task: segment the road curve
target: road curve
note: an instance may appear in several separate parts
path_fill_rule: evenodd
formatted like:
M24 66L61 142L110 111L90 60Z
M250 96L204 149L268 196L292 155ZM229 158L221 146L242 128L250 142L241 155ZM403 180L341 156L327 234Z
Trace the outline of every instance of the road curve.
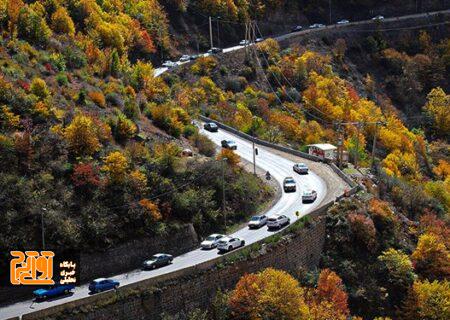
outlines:
M301 216L306 215L314 209L318 207L326 195L327 191L326 183L317 175L311 171L308 175L299 175L293 172L293 162L273 153L268 148L259 148L259 153L256 160L257 166L265 171L269 171L273 179L282 184L283 179L288 176L293 176L297 183L297 192L293 193L283 193L278 202L271 208L267 212L267 214L282 213L290 217L292 222L297 219L295 212L299 211ZM118 275L113 278L119 281L123 285L136 282L170 272L178 270L198 264L218 257L217 250L206 250L196 249L174 258L173 264L162 268L150 271L135 270L131 272ZM51 301L47 301L36 303L31 300L20 302L0 308L0 319L7 319L11 317L18 316L35 311L62 304L89 296L88 285L83 285L75 288L73 295L68 296ZM244 159L251 162L253 159L253 151L251 142L245 140L221 129L216 133L212 133L202 130L200 130L219 146L221 140L227 139L231 139L237 142L238 149L235 152ZM242 238L246 241L246 246L269 236L275 232L269 232L266 227L261 228L257 230L250 230L244 227L231 235ZM301 192L306 188L314 188L318 193L318 198L313 204L302 204L301 199Z

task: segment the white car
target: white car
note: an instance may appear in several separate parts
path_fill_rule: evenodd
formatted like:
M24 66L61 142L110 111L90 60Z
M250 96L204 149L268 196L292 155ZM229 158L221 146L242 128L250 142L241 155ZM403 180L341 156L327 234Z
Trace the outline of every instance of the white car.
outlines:
M294 165L293 168L294 171L299 174L308 174L308 171L309 169L307 165L303 163L298 163Z
M316 23L317 24L313 24L309 26L310 29L314 29L321 28L325 27L325 25Z
M243 239L232 237L227 236L220 239L218 243L217 247L220 252L227 252L240 247L245 246L245 242Z
M178 65L176 64L178 63L168 60L166 61L162 64L163 67L172 68Z
M284 215L274 215L270 217L269 217L267 221L268 230L269 229L278 229L290 223L290 218Z
M210 236L206 237L204 241L201 242L201 248L204 249L212 249L216 247L217 247L219 240L223 238L225 236L221 234L211 234Z
M267 223L267 216L265 215L256 215L258 216L253 216L250 220L248 224L249 229L251 229L255 228L255 229L259 228L263 226Z
M188 55L182 55L180 59L179 60L180 62L184 62L192 60L190 59L192 58Z
M283 182L283 188L285 192L296 192L296 184L295 180L291 177L286 177Z
M310 202L314 202L317 198L317 193L316 191L311 189L308 189L304 191L302 197L302 202L305 203Z
M344 24L348 24L350 21L346 19L345 19L338 21L337 24L340 25Z
M374 21L380 21L384 20L384 16L380 15L378 15L374 17L371 19Z
M260 38L256 38L255 41L257 43L264 41L264 38L262 37L258 37Z
M241 41L240 41L239 45L243 46L250 45L251 44L249 40L243 40Z

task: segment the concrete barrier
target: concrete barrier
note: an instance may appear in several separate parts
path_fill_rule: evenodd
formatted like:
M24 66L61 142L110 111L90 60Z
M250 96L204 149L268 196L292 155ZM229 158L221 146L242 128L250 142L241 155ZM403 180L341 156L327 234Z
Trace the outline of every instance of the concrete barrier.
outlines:
M265 141L254 137L222 123L204 116L200 115L199 117L202 121L209 122L213 122L220 128L243 138L247 140L252 141L259 145L267 147L284 152L316 162L323 162L329 165L335 173L350 185L351 189L346 193L349 195L356 193L359 190L360 186L352 179L341 170L333 163L326 162L322 161L319 157L311 155L307 153L296 150L283 146Z

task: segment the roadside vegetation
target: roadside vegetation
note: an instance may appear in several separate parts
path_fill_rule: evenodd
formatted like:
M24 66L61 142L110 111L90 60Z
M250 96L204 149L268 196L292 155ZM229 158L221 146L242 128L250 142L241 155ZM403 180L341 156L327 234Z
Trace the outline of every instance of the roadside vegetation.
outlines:
M195 91L189 95L180 88L153 76L153 67L148 60L157 49L169 49L167 17L157 1L96 2L92 1L0 1L0 230L0 246L5 264L10 250L41 248L41 213L44 217L46 249L75 249L85 252L103 250L132 239L144 237L169 237L181 224L192 223L199 235L223 231L225 223L222 208L222 164L225 168L224 178L227 224L241 223L271 197L272 191L260 180L238 167L239 157L232 153L226 163L215 157L215 145L192 124L200 108L202 93ZM193 149L194 157L185 157L182 152L186 148Z

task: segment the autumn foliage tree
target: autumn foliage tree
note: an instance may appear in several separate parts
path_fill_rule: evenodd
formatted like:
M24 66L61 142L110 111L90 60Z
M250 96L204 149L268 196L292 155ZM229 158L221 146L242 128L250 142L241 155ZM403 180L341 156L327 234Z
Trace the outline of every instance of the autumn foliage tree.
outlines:
M235 167L239 164L240 160L240 158L233 150L229 149L223 148L220 152L217 157L217 159L223 161L221 160L227 159L225 160L230 166Z
M450 252L443 241L436 235L432 233L425 233L419 237L419 240L416 248L412 255L412 259L416 270L421 276L431 280L438 279L447 279L450 275Z
M304 292L297 281L291 276L285 272L269 268L257 274L251 274L243 276L237 284L235 289L231 293L229 300L229 305L233 319L251 320L264 319L278 319L295 320L302 319L307 316L308 309L304 301Z
M69 145L69 149L77 155L91 155L100 149L100 142L97 136L96 128L94 127L94 123L91 117L80 114L79 113L72 121L69 126L66 127L64 131L64 136L67 141Z
M119 184L123 183L126 177L128 168L128 161L126 157L119 151L114 151L109 154L104 160L104 164L102 170L108 174L110 182L113 184Z

